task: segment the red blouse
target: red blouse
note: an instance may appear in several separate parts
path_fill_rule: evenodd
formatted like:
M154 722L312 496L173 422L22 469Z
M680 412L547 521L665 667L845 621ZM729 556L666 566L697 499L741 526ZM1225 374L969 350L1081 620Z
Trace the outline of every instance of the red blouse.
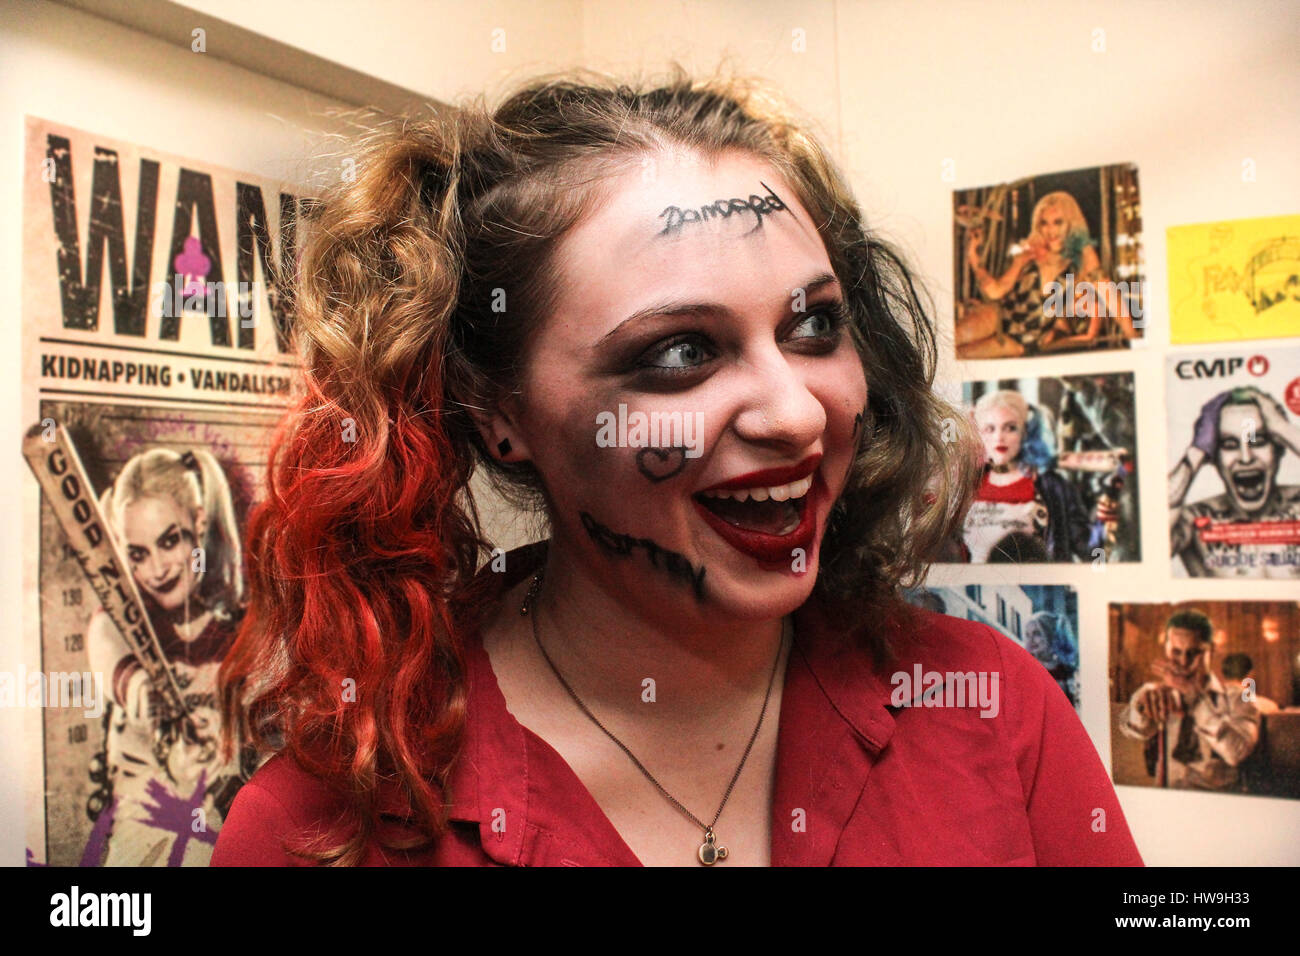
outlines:
M1087 733L1055 680L1027 651L985 625L918 610L918 628L897 643L898 661L877 672L864 648L836 636L812 601L795 614L796 634L781 698L770 861L774 866L923 865L1143 865L1109 779ZM451 831L432 848L406 853L368 845L365 865L636 866L640 863L561 755L510 715L486 653L477 638L467 646L468 713L463 753L452 773ZM268 760L239 792L217 838L211 866L309 865L281 849L281 839L296 829L327 827L336 805L328 787L281 754ZM935 683L913 678L934 671L955 688L957 672L985 672L987 689L997 688L996 713L945 691L921 693ZM532 570L514 560L501 585L506 588ZM383 809L401 814L403 808L390 797L380 797ZM921 686L904 687L902 674Z

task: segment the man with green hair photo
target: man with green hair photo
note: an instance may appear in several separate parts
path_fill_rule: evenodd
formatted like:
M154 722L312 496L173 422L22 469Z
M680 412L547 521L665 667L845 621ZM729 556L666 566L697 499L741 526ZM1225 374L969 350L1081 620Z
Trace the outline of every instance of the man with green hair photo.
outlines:
M1203 612L1188 609L1176 612L1168 620L1164 629L1163 656L1151 666L1156 679L1139 686L1119 715L1119 728L1125 736L1146 741L1145 755L1148 774L1156 778L1156 785L1184 789L1226 791L1239 790L1239 767L1254 750L1259 740L1260 716L1254 702L1238 688L1230 691L1212 671L1213 624Z
M1249 385L1221 392L1204 405L1196 422L1192 442L1169 476L1170 496L1171 554L1181 559L1188 574L1195 577L1260 578L1300 578L1300 486L1277 484L1279 467L1287 449L1300 456L1300 428L1290 421L1285 410L1271 395ZM1187 505L1183 502L1199 469L1212 461L1224 488L1221 493Z

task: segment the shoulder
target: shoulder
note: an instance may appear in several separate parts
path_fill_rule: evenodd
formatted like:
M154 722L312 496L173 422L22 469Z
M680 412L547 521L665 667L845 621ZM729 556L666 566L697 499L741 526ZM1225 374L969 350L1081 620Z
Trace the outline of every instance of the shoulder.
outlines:
M301 769L291 757L282 753L268 759L239 790L222 825L211 861L211 866L275 866L304 865L304 861L288 853L283 846L285 838L312 827L328 824L339 810L339 799L325 782Z
M90 640L109 641L123 643L118 629L107 611L102 606L95 609L87 623L87 635Z
M991 625L927 611L919 611L905 641L896 641L895 674L939 675L944 696L949 688L979 690L980 707L969 716L992 731L1019 766L1026 784L1046 745L1079 748L1096 753L1068 698L1048 669L1021 645ZM1059 740L1049 740L1055 732L1067 726L1070 732Z
M909 661L933 661L939 670L984 671L1028 684L1030 690L1034 685L1056 687L1055 682L1037 660L1018 643L987 624L930 611L917 609L912 625L912 634L901 646L902 656Z

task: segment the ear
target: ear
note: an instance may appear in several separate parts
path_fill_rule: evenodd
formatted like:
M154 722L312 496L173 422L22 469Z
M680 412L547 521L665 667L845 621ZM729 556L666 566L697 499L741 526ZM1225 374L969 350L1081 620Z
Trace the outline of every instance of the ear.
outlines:
M195 530L195 536L197 541L201 543L205 540L208 524L208 518L205 509L200 506L194 510Z
M495 409L480 411L474 409L471 413L489 455L500 461L511 463L523 462L531 459L531 453L518 423L520 419L517 406L507 397Z

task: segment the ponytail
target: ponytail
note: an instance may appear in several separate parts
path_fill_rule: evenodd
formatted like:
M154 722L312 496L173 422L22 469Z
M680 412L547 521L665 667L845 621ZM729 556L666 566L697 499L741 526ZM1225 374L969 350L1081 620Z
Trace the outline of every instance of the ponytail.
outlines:
M245 734L262 750L282 745L301 767L333 785L347 804L340 831L289 847L306 858L355 865L376 826L378 781L394 779L411 802L423 836L392 846L410 848L443 834L445 782L465 715L463 646L465 627L472 626L470 582L485 547L463 495L473 464L468 447L448 430L441 362L460 289L460 225L455 190L457 174L455 127L415 125L372 145L359 165L358 177L326 198L301 253L294 341L303 359L304 395L275 429L268 461L266 498L250 515L247 534L252 603L220 674L226 752Z

